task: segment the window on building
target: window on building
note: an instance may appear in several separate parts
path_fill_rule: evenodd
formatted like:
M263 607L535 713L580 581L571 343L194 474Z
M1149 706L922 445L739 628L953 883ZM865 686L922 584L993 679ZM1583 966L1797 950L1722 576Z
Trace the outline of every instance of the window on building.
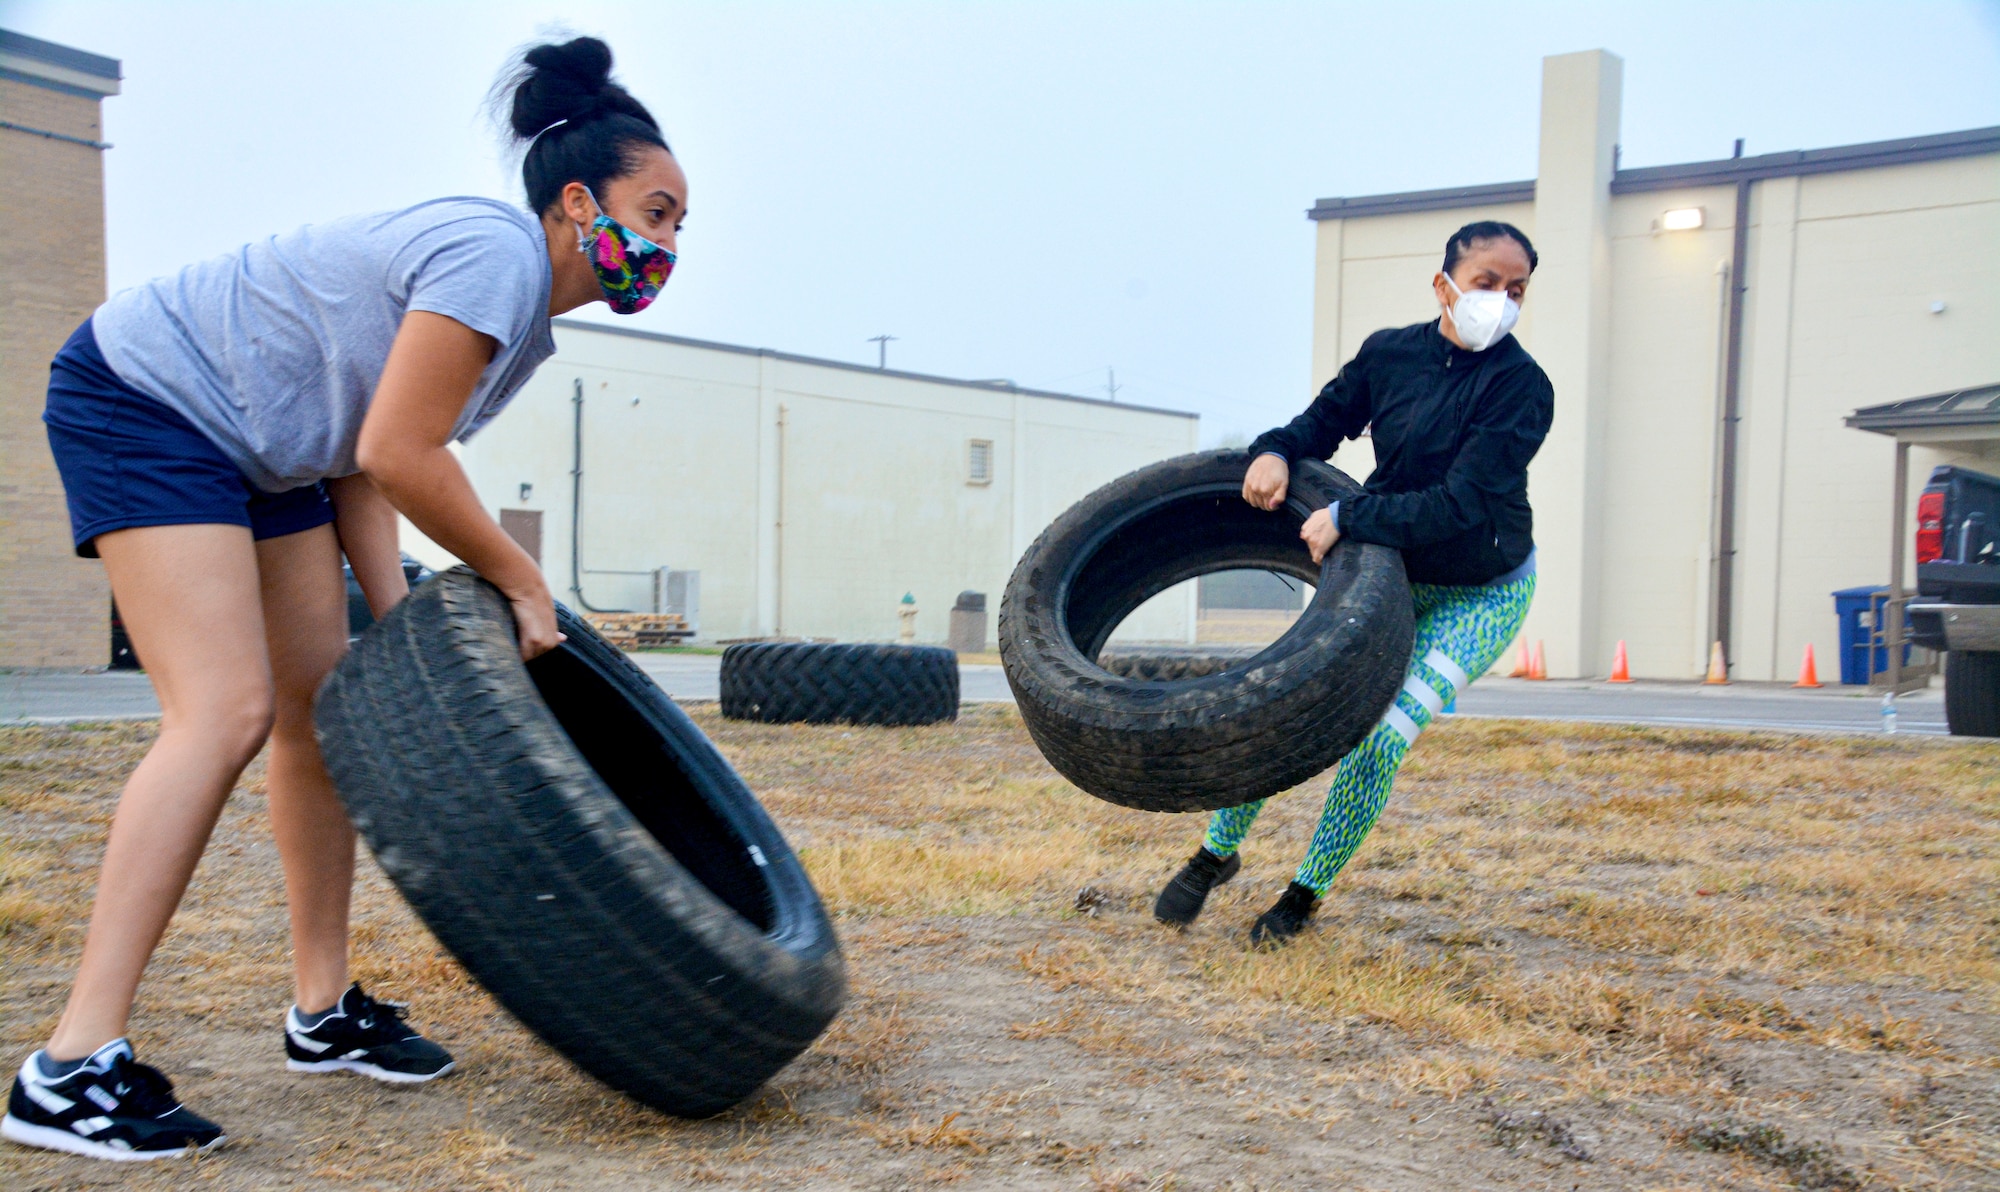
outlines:
M993 442L989 440L974 439L968 441L968 483L976 485L990 484L992 480L993 462Z

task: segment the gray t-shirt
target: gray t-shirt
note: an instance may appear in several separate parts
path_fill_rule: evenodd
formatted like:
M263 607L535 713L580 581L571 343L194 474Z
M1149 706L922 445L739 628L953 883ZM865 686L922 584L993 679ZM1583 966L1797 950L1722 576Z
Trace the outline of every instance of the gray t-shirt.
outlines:
M168 405L200 429L264 492L277 492L354 472L358 435L395 335L407 310L442 314L497 340L499 347L453 428L453 438L467 439L496 414L555 348L548 313L551 277L543 228L531 214L496 200L466 197L433 200L401 211L346 218L267 239L114 295L93 314L93 330L107 362L124 382Z

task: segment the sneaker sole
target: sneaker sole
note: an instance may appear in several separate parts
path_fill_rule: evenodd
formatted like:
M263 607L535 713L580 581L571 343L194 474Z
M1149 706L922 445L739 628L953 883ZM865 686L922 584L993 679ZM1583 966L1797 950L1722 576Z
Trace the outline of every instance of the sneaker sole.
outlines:
M291 1072L314 1074L350 1072L388 1083L422 1083L448 1075L455 1069L455 1060L433 1073L409 1073L393 1071L365 1061L351 1060L302 1061L288 1058L286 1067Z
M92 1141L61 1128L35 1125L21 1120L9 1114L0 1120L0 1135L20 1145L74 1154L108 1161L147 1161L188 1157L188 1148L184 1147L171 1150L132 1150ZM205 1154L227 1142L227 1135L222 1135L195 1150L199 1153Z

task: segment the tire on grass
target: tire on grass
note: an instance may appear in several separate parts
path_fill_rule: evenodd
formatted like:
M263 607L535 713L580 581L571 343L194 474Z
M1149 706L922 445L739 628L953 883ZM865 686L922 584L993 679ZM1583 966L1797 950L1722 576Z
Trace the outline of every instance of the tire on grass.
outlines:
M902 645L765 642L732 645L725 650L720 669L721 712L725 717L771 723L848 723L860 725L920 725L955 720L960 704L960 678L956 653L946 648Z
M1146 646L1120 647L1107 647L1098 657L1098 664L1113 674L1125 678L1159 681L1174 681L1216 674L1241 665L1262 651L1256 646L1210 646L1180 647Z
M1047 760L1081 789L1116 804L1153 811L1214 810L1279 793L1323 771L1356 746L1378 722L1402 684L1414 636L1412 601L1399 551L1344 540L1315 568L1297 534L1308 514L1361 490L1345 474L1313 460L1295 463L1285 507L1273 512L1257 511L1239 496L1249 458L1239 449L1185 455L1144 468L1096 490L1057 519L1026 552L1008 583L998 624L1003 664L1024 721ZM1249 660L1222 672L1171 683L1119 677L1096 662L1117 624L1147 599L1198 574L1237 568L1266 569L1314 583L1316 597L1286 632Z
M508 601L469 571L458 567L425 584L364 635L319 693L316 720L322 753L350 815L391 879L438 938L517 1019L592 1076L654 1108L686 1118L712 1115L742 1101L813 1041L837 1013L845 996L843 960L830 922L799 861L746 786L703 734L653 682L567 609L557 608L566 643L523 667Z

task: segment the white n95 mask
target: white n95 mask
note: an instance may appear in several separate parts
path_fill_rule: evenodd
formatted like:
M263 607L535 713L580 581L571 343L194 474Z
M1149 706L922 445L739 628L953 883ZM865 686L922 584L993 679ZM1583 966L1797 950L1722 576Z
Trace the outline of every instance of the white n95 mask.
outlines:
M1460 339L1466 348L1476 352L1485 350L1508 335L1516 324L1520 311L1518 303L1501 291L1481 290L1461 291L1449 274L1445 274L1446 283L1459 295L1450 312L1452 321Z

